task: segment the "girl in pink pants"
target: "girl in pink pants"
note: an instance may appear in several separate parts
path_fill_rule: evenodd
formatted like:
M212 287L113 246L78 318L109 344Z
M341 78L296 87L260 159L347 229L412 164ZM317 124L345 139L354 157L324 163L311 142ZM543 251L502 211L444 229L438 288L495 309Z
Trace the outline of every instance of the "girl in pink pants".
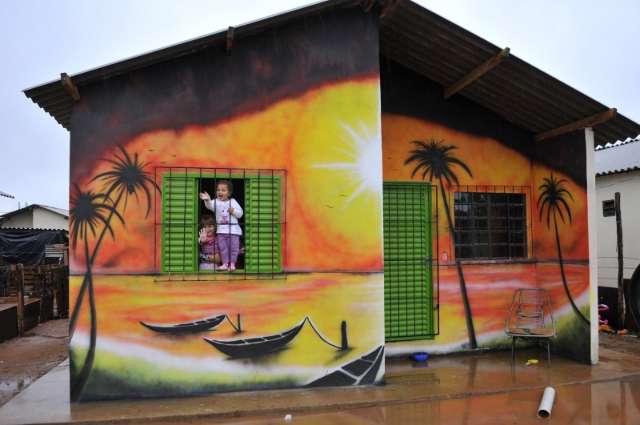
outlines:
M240 239L242 231L238 221L242 216L243 212L242 208L235 199L231 198L233 187L230 181L222 180L217 183L216 190L216 197L213 201L207 192L200 193L200 197L204 202L206 208L214 212L216 218L217 226L216 239L222 263L216 270L225 270L234 271L236 268L236 264L239 251Z

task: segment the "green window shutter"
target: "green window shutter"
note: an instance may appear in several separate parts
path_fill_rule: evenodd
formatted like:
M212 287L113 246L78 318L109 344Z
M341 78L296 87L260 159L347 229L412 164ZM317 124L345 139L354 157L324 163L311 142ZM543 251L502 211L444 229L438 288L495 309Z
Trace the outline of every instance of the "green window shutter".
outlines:
M425 339L432 339L434 335L434 305L432 279L432 272L431 185L427 183L403 182L384 182L383 189L384 256L385 308L385 336L387 341L395 341Z
M247 178L245 182L245 266L248 273L276 273L282 271L281 213L281 176L259 176Z
M197 224L198 218L197 180L192 176L185 174L166 173L163 177L162 206L162 243L161 264L162 272L169 273L189 273L196 272L198 268Z

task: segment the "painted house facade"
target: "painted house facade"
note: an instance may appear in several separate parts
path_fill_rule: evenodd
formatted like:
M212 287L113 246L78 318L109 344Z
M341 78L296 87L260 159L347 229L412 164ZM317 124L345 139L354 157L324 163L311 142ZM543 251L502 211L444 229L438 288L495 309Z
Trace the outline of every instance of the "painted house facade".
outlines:
M171 396L235 390L373 384L384 377L384 354L406 354L419 350L440 353L505 346L504 323L515 288L542 288L550 291L558 329L554 349L583 362L597 362L597 336L592 305L595 299L592 218L589 213L594 140L626 132L618 117L606 110L607 124L600 113L606 108L518 59L411 2L329 1L179 45L25 91L27 95L55 116L71 132L71 294L72 302L71 380L73 400ZM569 113L529 92L526 103L514 99L517 78L529 78L564 99ZM487 60L505 62L472 84L463 77ZM235 271L229 273L227 256L235 239L239 243ZM567 116L593 116L566 130ZM213 221L217 226L214 243L205 226ZM47 103L58 96L63 107L55 110ZM522 108L539 108L531 117Z

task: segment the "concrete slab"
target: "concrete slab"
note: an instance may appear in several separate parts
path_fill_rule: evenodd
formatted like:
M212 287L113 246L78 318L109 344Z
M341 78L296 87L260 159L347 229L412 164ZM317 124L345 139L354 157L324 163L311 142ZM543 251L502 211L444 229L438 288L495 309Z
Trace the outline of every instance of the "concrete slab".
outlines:
M609 391L609 386L627 386L636 399L640 382L640 363L637 356L602 348L600 365L590 366L555 357L550 368L546 367L543 354L538 351L521 351L515 368L510 367L510 353L503 352L440 357L434 358L426 365L418 365L403 359L388 359L385 386L359 388L330 388L234 393L178 399L96 402L68 405L68 363L63 364L32 385L0 409L0 424L57 423L106 423L151 421L155 423L194 422L241 416L266 415L281 420L284 414L305 415L313 423L334 423L330 411L352 411L356 409L366 409L359 419L349 423L383 423L374 418L390 415L399 418L389 423L414 423L401 420L402 415L407 414L409 419L416 419L425 403L437 403L437 409L457 412L461 404L470 403L487 420L487 414L501 414L507 422L522 409L533 411L544 386L551 385L556 387L563 400L583 399L583 393L594 391ZM531 357L541 358L540 364L533 366L524 366L524 362ZM500 421L472 422L469 416L462 422L445 422L450 423L500 423ZM317 422L313 414L323 412ZM406 408L394 407L397 405L414 405ZM492 405L496 405L496 412L492 412ZM413 408L414 413L405 413ZM638 407L640 401L634 399Z

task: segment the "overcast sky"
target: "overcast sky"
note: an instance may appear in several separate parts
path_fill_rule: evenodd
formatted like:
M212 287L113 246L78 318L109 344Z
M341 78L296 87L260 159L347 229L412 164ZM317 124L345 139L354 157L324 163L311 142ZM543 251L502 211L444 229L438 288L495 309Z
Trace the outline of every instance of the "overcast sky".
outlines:
M59 78L61 72L72 74L202 35L312 3L304 0L246 0L222 1L114 0L108 1L62 0L56 1L12 0L3 3L3 12L0 17L0 100L0 121L3 131L0 141L0 190L15 195L15 201L0 197L0 213L16 209L19 202L39 203L68 208L69 133L23 95L22 90ZM599 0L537 1L489 0L418 0L420 4L499 46L510 47L512 53L610 107L617 107L619 112L640 123L640 0L605 2Z

